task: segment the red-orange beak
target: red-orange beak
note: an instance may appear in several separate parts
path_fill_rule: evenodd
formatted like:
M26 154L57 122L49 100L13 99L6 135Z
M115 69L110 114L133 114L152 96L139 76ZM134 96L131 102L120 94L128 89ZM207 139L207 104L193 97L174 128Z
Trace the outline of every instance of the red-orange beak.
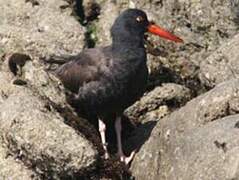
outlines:
M175 42L182 43L183 41L182 39L171 33L166 30L165 30L158 26L154 24L149 24L148 28L148 32L152 33L153 34L157 35L161 37Z

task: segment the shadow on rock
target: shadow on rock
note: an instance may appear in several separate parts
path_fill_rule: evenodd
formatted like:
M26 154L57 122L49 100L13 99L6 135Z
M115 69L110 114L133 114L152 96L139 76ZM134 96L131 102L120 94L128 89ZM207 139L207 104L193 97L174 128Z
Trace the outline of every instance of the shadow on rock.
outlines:
M134 150L139 151L140 149L143 145L149 138L151 135L152 130L153 130L157 123L157 121L151 121L147 122L138 126L132 133L131 137L127 140L126 145L126 151L129 152L133 151Z

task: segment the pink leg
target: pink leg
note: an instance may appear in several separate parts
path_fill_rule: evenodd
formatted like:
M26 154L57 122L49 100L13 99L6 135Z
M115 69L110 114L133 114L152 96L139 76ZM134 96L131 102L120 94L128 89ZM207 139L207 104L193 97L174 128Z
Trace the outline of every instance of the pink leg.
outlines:
M105 159L108 159L109 157L109 155L107 150L106 135L105 137L106 126L104 122L100 119L98 120L99 126L99 130L100 134L103 147L103 148L105 152Z
M128 164L133 158L135 154L135 151L131 152L130 156L128 157L125 156L123 152L122 146L121 133L122 128L121 123L121 117L117 117L115 123L115 127L117 138L118 154L120 157L120 161L125 162L123 163Z

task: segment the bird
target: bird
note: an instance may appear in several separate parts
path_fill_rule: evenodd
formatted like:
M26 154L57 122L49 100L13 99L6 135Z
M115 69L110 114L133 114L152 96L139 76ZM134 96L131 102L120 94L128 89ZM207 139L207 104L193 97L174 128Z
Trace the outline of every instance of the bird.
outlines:
M105 133L106 133L106 119L109 117L113 117L114 125L116 133L118 154L120 161L126 164L129 164L135 155L135 151L131 152L130 156L126 156L123 151L121 135L122 130L121 119L124 110L137 101L144 93L146 88L149 72L146 64L147 60L147 55L144 43L144 35L148 32L172 41L181 43L183 40L175 35L148 20L146 13L139 9L126 9L115 20L110 30L112 39L112 44L107 46L86 49L82 50L79 54L70 56L65 63L55 70L55 74L61 81L65 88L72 92L73 96L72 106L79 112L86 112L87 115L97 117L99 131L104 151L104 158L109 158Z

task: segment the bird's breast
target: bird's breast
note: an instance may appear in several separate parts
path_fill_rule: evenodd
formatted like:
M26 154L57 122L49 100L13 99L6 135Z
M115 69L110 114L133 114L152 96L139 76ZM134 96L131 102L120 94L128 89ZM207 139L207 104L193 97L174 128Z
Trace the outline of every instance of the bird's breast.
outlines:
M145 90L147 82L148 76L148 70L145 62L141 62L143 63L135 65L130 64L122 66L115 68L116 72L112 72L112 74L110 82L112 96L110 107L117 110L122 111L131 105L142 96Z

